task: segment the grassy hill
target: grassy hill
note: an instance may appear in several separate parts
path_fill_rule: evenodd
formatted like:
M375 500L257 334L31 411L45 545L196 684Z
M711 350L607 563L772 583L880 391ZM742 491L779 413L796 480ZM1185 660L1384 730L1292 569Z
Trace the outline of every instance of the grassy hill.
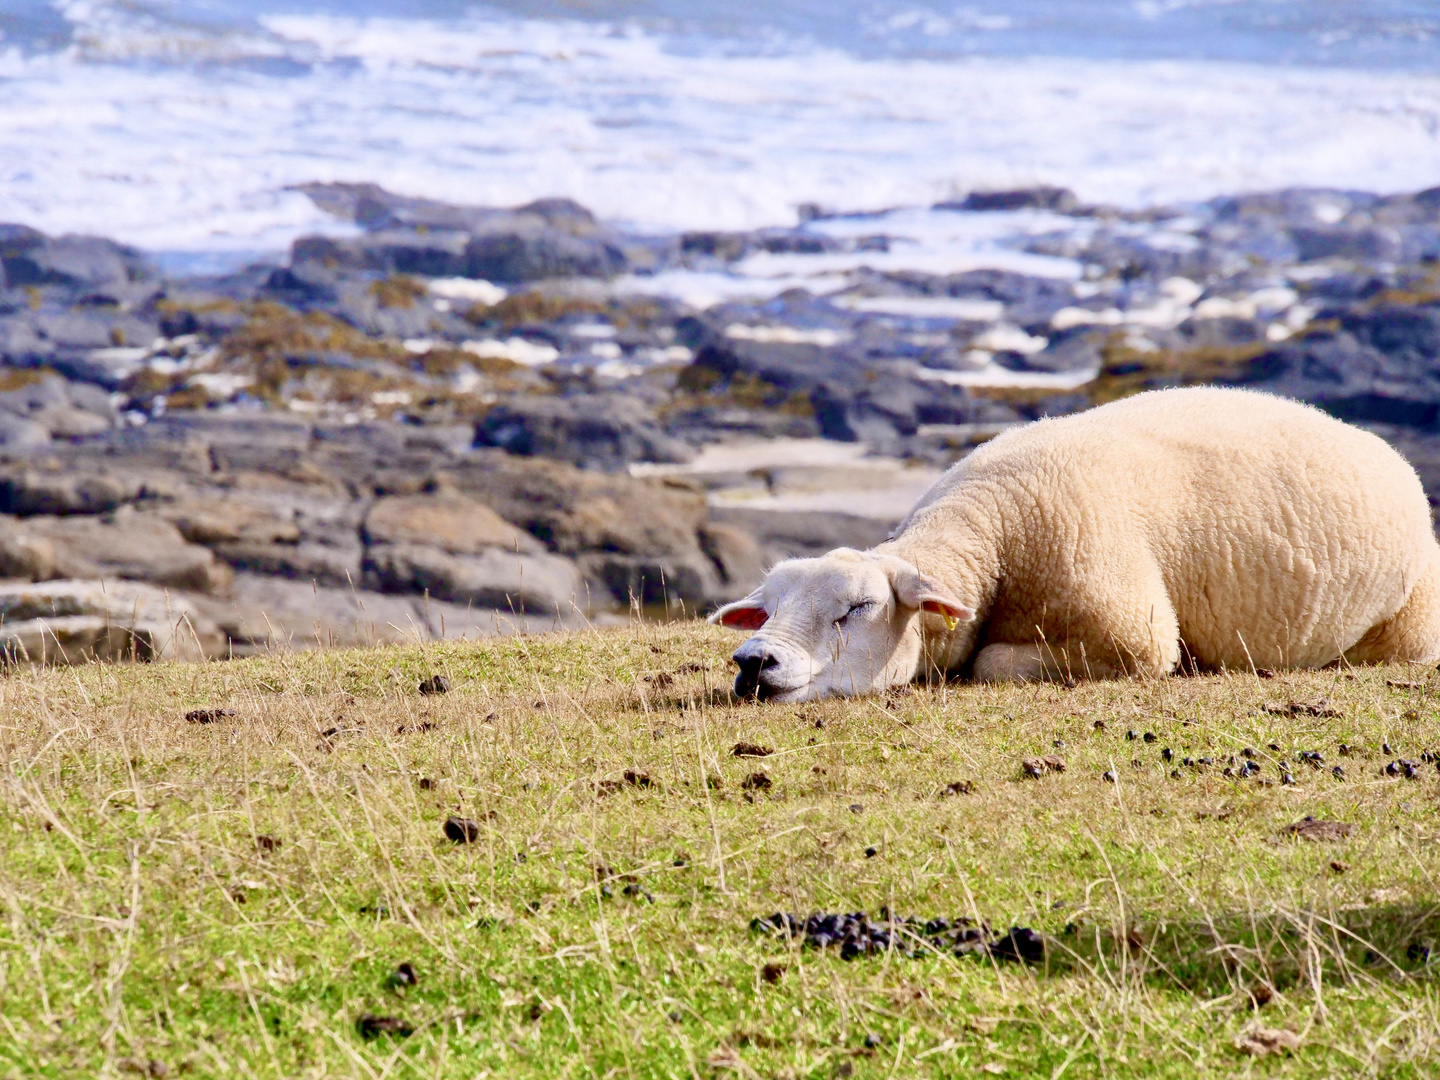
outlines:
M5 774L0 810L0 1076L706 1077L957 1076L1430 1076L1440 1067L1439 772L1421 754L1440 749L1433 671L1401 669L996 688L959 685L797 706L737 705L728 696L730 633L688 624L461 644L278 656L241 662L15 670L0 678ZM904 955L930 935L915 922L896 928L893 948L853 959L750 927L757 914L882 911L1031 928L1045 937L1045 958L1028 964L981 951ZM1354 826L1347 838L1310 840L1281 833L1306 815ZM1418 779L1384 776L1382 766L1401 757L1418 763ZM1064 770L1027 777L1023 759L1063 758ZM1225 777L1252 747L1258 775ZM441 674L450 692L422 695L418 684ZM736 757L742 741L774 752Z

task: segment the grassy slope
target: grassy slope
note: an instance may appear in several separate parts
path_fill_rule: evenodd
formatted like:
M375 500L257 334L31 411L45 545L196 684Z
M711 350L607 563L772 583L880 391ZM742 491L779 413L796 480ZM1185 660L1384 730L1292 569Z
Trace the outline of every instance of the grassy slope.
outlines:
M1430 677L1397 670L1008 688L954 686L872 699L765 708L727 700L729 633L688 625L469 644L288 656L246 662L16 672L0 680L5 770L0 812L0 1075L112 1075L160 1061L172 1076L705 1076L726 1068L745 1076L1200 1075L1432 1075L1440 1066L1440 998L1419 946L1440 935L1436 884L1440 781L1380 778L1382 741L1407 758L1440 744L1432 696L1386 682ZM750 932L754 913L878 908L927 915L965 913L1052 934L1050 963L1030 969L976 958L840 960ZM1230 782L1215 769L1172 780L1159 752L1220 758L1271 743L1325 754L1325 771L1295 765L1296 787ZM1237 1032L1256 1022L1301 1032L1301 1051L1250 1062L1232 1048ZM1356 835L1339 845L1274 840L1276 829L1308 813L1355 823ZM1261 712L1263 702L1329 693L1340 718L1286 718ZM760 763L729 754L739 739L771 746L768 792L740 788ZM1065 774L1022 780L1018 762L1064 740ZM361 1039L355 1021L369 1011L414 1024L410 1038ZM456 847L440 836L444 817L457 811L484 822L478 842ZM602 896L595 866L634 875L653 903L613 882ZM1339 741L1364 744L1343 782L1329 775ZM232 707L235 717L203 726L182 719L192 707ZM415 685L434 671L453 680L448 696L421 697ZM394 989L387 979L401 961L414 964L419 985ZM954 780L974 780L974 794L936 798ZM649 773L650 788L624 783L626 768ZM786 968L773 985L761 976L766 963Z

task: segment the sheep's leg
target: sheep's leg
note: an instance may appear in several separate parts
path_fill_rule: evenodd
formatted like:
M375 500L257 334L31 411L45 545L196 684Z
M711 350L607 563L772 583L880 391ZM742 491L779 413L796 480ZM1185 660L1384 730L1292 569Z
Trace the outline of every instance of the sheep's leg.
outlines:
M1030 619L1012 615L997 632L1011 638L1030 636L1026 644L999 642L986 646L975 656L974 677L980 681L1144 677L1159 677L1172 671L1181 659L1178 620L1157 567L1150 559L1102 571L1092 562L1088 579L1056 589L1046 617Z
M1436 555L1395 616L1374 627L1344 654L1346 661L1353 664L1396 662L1409 662L1433 664L1440 659L1440 554Z
M976 655L973 670L974 679L983 682L1015 681L1028 682L1048 680L1063 681L1075 678L1119 678L1137 674L1154 675L1164 674L1166 670L1155 665L1118 662L1115 649L1109 646L1086 649L1072 641L1069 646L990 644Z
M1005 681L1028 682L1055 678L1059 673L1038 647L1031 645L992 644L984 648L976 655L973 671L975 680L983 682L998 682Z

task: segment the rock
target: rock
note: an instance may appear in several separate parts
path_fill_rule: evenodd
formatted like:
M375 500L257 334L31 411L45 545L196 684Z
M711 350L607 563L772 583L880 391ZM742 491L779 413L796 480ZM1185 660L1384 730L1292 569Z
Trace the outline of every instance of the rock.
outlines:
M1244 381L1260 389L1312 402L1339 417L1354 422L1376 422L1432 428L1440 417L1440 380L1433 369L1433 349L1440 348L1440 306L1395 306L1343 315L1332 324L1319 326L1300 338L1277 345L1251 362L1252 375Z
M484 504L460 494L438 493L389 496L376 501L364 519L364 532L367 542L374 544L423 544L454 555L478 555L488 548L497 547L508 551L529 554L544 550L534 537L506 521Z
M215 623L204 615L199 606L181 594L129 582L61 580L35 584L0 584L0 655L10 661L41 663L74 663L92 660L125 660L196 659L223 654L223 636Z
M173 523L187 541L209 547L239 543L248 545L295 544L300 540L300 531L293 519L279 514L271 507L235 496L197 495L162 505L156 513Z
M687 256L700 256L725 262L733 262L744 256L750 249L751 235L743 232L709 231L694 231L682 234L680 238L680 251Z
M543 199L509 210L459 206L393 195L373 185L307 185L301 189L325 209L351 218L370 230L366 236L339 240L309 237L297 241L292 253L291 266L311 264L394 273L415 273L430 276L460 276L509 283L571 277L610 278L626 269L627 259L618 237L597 223L590 211L568 199Z
M395 228L370 233L362 238L346 239L319 236L301 237L292 246L291 266L313 274L312 266L334 269L362 270L441 277L464 276L465 254L470 235L457 230L428 230L422 233L413 229Z
M753 536L739 528L719 523L710 523L700 530L699 537L702 550L717 568L727 596L738 598L745 595L760 583L766 570L766 562L759 545Z
M12 517L0 517L0 579L19 579L31 581L42 581L56 577L56 557L53 544L42 537L33 535Z
M206 593L222 592L233 578L229 568L204 547L187 543L175 526L156 515L139 513L126 509L104 519L93 517L32 517L25 522L25 531L54 545L56 573L71 578L120 578Z
M235 569L285 578L295 581L334 586L353 585L361 580L363 556L361 545L357 537L346 543L326 543L302 540L298 543L272 543L245 541L212 544L214 553Z
M464 254L464 276L505 283L520 283L553 278L580 277L608 279L625 271L627 260L619 245L596 236L579 235L548 225L534 225L520 216L514 221L492 222L471 239Z
M586 578L595 583L596 592L627 608L636 603L646 607L660 606L669 611L687 608L693 613L730 595L731 591L724 588L713 564L698 547L690 552L672 555L626 555L604 552L592 552L579 555L577 561Z
M935 204L935 208L977 212L1034 209L1052 210L1058 213L1070 213L1080 205L1073 192L1065 188L1041 185L1036 187L1010 190L971 191L962 202L948 201Z
M590 394L565 398L535 396L515 398L492 409L476 427L476 445L498 447L516 455L546 457L585 467L617 472L634 462L684 463L695 457L692 448L661 431L653 414L639 401L623 395Z
M546 553L521 554L494 547L485 548L475 555L454 555L428 545L409 543L374 544L366 550L364 582L385 592L427 593L439 600L517 612L567 612L576 606L587 607L584 583L574 561Z
M449 472L458 489L491 507L503 518L520 525L560 554L575 555L592 550L651 556L698 553L698 532L708 519L704 494L688 484L635 478L580 469L560 462L492 453L456 461Z
M1332 258L1349 259L1365 262L1392 262L1400 255L1401 238L1393 229L1382 227L1354 227L1318 225L1297 227L1290 230L1300 259L1306 261Z
M13 288L44 285L85 286L101 286L132 281L149 276L151 269L139 251L99 237L72 235L50 238L37 231L23 226L0 225L0 263L3 267L5 280Z
M842 546L864 550L883 542L891 531L892 523L874 518L833 511L775 510L726 505L710 507L711 524L707 528L713 529L718 525L728 527L755 539L770 562L782 558L815 556Z
M57 459L42 465L14 464L0 466L0 512L22 516L43 515L91 515L111 511L138 498L143 490L143 483L136 474L100 466L66 464ZM6 414L0 413L0 428Z
M12 453L24 454L47 448L51 442L51 433L44 425L33 420L20 417L12 413L0 413L0 450Z

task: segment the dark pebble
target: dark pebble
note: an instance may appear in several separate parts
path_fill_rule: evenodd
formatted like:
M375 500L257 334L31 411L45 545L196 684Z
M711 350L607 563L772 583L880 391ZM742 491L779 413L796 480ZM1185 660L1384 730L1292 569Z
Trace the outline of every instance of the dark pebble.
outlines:
M1106 726L1104 721L1097 719L1093 725L1093 729L1097 732L1101 732L1105 730Z
M1248 759L1252 759L1256 756L1256 752L1253 748L1246 746L1240 752L1241 756Z
M367 1013L358 1018L357 1027L363 1039L370 1040L384 1034L401 1037L406 1037L412 1034L414 1030L413 1026L398 1018Z
M1275 753L1283 753L1282 748L1276 743L1273 742L1268 745L1268 749Z
M418 984L418 975L413 965L408 962L402 962L390 976L390 983L395 986L412 986Z
M773 781L766 773L757 771L751 774L742 782L741 787L747 790L767 790L772 787Z
M1394 753L1392 746L1387 742L1382 743L1382 753L1389 755Z
M1125 734L1126 741L1134 741L1138 737L1137 732L1133 729L1128 729Z
M857 814L863 812L864 808L863 804L856 803L854 804L850 804L849 809L852 812Z
M1331 770L1333 776L1337 779L1344 780L1345 776L1345 772L1343 767L1337 764L1338 765L1333 766Z
M864 1039L864 1043L865 1047L873 1049L881 1045L882 1040L879 1036L873 1033L867 1033Z
M479 823L471 819L451 815L444 824L444 836L455 843L471 843L479 839L481 828Z
M762 757L771 755L774 751L759 744L744 742L737 742L732 749L732 755L739 757Z
M191 710L185 714L185 720L192 723L207 724L217 722L222 719L235 716L235 710L219 708Z
M1006 934L995 942L990 948L991 955L999 959L1038 963L1045 959L1045 945L1042 937L1032 929L1025 927L1012 927Z
M1395 761L1391 761L1383 769L1384 774L1393 777L1398 776L1401 771L1399 763Z
M1147 731L1142 736L1143 741L1148 744L1156 742L1158 738L1155 733Z
M1290 772L1286 771L1281 774L1281 784L1287 786L1296 784L1293 776Z
M1161 750L1162 758L1167 762L1173 761L1174 756L1174 752L1172 748L1167 747Z
M680 1023L682 1019L682 1014L677 1010L673 1010L667 1013L667 1018L673 1023Z
M1177 780L1181 778L1181 774L1178 769L1176 769L1171 771L1170 775L1172 779L1176 779Z
M420 682L418 688L420 693L426 695L443 694L448 693L451 688L450 680L446 676L438 674L430 677Z
M256 845L259 850L265 853L272 853L281 847L283 843L282 839L266 834L260 834L256 836Z
M1117 778L1115 772L1108 770L1102 774L1102 779L1106 782L1111 783L1115 783Z
M872 858L879 854L877 847L871 846L866 848L864 853L867 858Z

